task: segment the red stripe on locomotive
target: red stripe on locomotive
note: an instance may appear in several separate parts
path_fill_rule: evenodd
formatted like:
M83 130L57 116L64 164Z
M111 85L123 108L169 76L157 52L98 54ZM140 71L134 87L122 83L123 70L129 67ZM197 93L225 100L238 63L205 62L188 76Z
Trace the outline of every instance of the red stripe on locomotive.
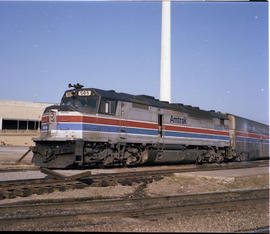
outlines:
M214 130L206 129L192 128L188 127L176 126L165 125L164 128L165 130L172 131L176 131L185 132L196 133L211 134L218 135L229 136L229 132Z

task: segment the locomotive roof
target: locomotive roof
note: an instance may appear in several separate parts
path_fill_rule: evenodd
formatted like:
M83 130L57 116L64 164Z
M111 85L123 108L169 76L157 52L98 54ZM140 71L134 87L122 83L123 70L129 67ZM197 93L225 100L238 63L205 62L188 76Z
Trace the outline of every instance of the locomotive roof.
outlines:
M113 90L104 90L93 88L91 89L99 95L105 98L123 101L141 104L155 107L167 109L184 112L194 116L195 117L197 116L201 118L213 118L228 119L226 115L220 112L216 112L212 110L210 111L201 110L199 107L194 107L189 105L185 105L181 103L171 103L163 101L158 100L151 96L145 95L133 95L125 93L118 93Z
M108 99L116 100L135 103L160 108L183 112L195 117L202 118L213 118L228 119L226 115L220 112L215 112L214 110L208 111L202 110L198 107L194 107L189 105L185 105L181 103L170 103L165 101L161 101L157 99L156 100L153 96L143 95L135 95L124 93L120 93L116 92L113 90L105 90L93 88L80 88L76 90L82 89L80 90L92 90L98 95ZM72 90L67 90L70 91Z

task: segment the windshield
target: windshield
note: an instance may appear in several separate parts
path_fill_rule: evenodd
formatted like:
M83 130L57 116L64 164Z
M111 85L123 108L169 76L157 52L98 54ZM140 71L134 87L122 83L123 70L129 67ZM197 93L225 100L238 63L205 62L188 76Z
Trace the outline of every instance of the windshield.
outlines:
M74 96L76 97L72 97L64 98L62 101L61 106L68 106L76 108L79 111L90 113L96 113L98 102L98 97L86 97Z

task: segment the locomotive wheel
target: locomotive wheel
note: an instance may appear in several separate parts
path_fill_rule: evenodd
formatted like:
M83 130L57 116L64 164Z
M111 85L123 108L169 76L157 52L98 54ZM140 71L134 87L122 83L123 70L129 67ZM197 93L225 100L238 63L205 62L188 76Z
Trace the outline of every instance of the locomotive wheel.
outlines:
M114 159L113 155L114 155L112 150L111 149L108 149L104 150L104 155L106 155L104 158L103 162L104 166L108 166L113 165Z
M224 157L222 155L218 154L216 158L216 162L218 163L222 163L224 161Z
M139 153L138 150L139 149L134 148L132 149L130 149L125 152L124 157L124 158L123 162L124 166L131 166L136 165L140 162L141 158Z
M196 159L195 163L199 165L201 165L203 162L203 156L199 155Z

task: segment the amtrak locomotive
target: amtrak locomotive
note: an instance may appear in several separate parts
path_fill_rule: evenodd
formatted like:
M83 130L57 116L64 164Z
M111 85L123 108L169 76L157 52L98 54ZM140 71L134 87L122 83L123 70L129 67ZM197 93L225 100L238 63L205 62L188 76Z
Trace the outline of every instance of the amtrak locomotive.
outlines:
M233 115L212 111L206 111L199 108L179 103L170 103L158 100L153 97L145 95L132 95L124 93L118 93L112 90L107 91L93 88L84 88L79 84L69 85L70 89L65 92L60 104L47 107L43 113L42 120L41 134L39 138L34 139L35 145L33 149L33 162L40 167L53 168L95 167L114 166L124 166L148 164L166 164L218 162L262 159L269 158L269 126L250 120Z

